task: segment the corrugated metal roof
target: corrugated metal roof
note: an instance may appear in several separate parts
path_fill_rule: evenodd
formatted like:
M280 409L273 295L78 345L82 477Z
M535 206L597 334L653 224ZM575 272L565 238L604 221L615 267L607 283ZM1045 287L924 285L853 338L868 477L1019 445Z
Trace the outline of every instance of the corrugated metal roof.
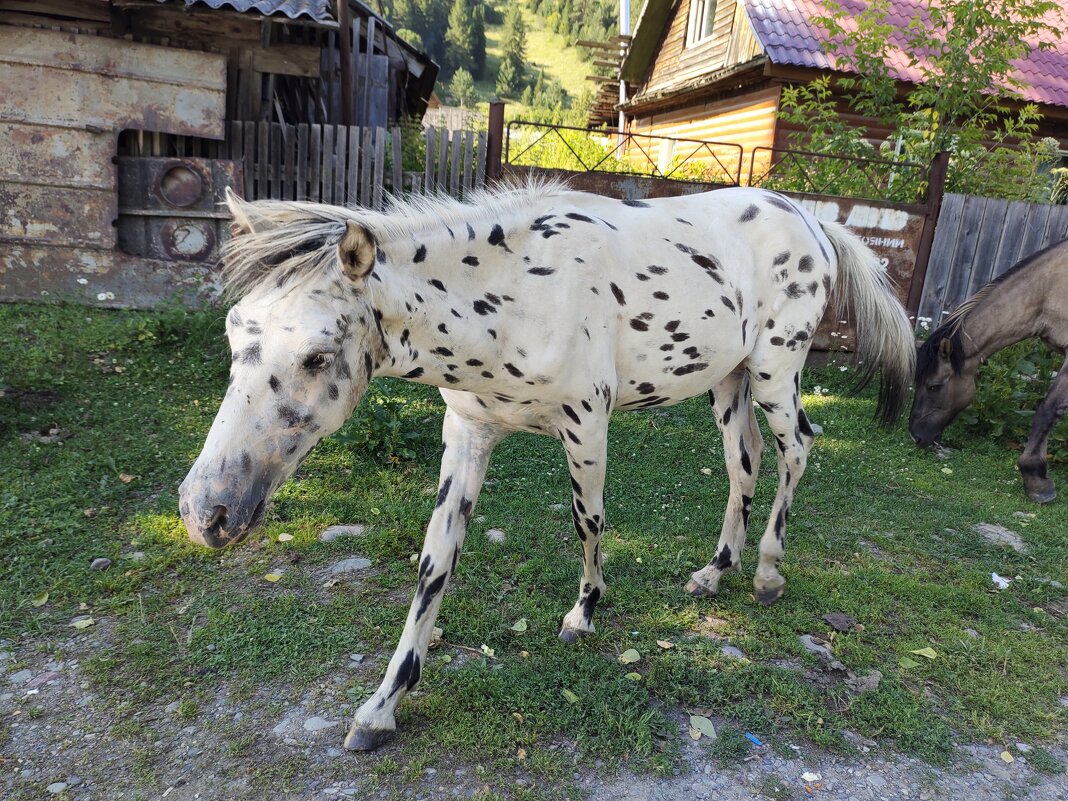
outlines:
M822 0L745 0L745 6L755 34L773 63L822 69L836 69L836 58L824 51L823 45L829 38L825 32L810 21L813 17L824 16L828 11ZM1036 43L1030 54L1016 62L1017 76L1029 85L1020 92L1025 99L1033 102L1068 107L1068 40L1053 40L1051 50L1039 50ZM904 38L901 33L915 16L926 20L928 3L924 0L892 0L886 22L894 27L895 33L891 35L891 44L904 45ZM899 79L916 83L923 75L903 50L898 49L890 54L890 65ZM867 5L861 0L842 0L841 5L849 13L858 13ZM1052 13L1051 17L1062 30L1067 20L1062 9Z
M225 7L241 12L255 11L265 16L280 14L292 19L305 16L315 21L328 23L337 22L332 10L334 4L329 0L156 0L161 3L181 1L185 6L206 5L214 9Z

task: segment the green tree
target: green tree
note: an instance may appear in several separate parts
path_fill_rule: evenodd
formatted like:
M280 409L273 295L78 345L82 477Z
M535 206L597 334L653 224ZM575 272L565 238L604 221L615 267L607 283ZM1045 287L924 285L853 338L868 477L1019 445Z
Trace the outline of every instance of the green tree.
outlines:
M526 75L526 28L521 9L517 4L511 8L506 16L502 38L503 43L502 47L503 55L501 69L503 71L505 62L510 65L508 85L510 93L514 93L523 85ZM501 70L498 74L498 87L501 83Z
M445 57L444 66L447 73L453 73L460 68L473 69L475 60L475 15L473 5L465 0L454 0L448 18L448 26L445 36Z
M473 77L468 70L460 67L453 75L448 85L448 90L455 103L463 108L473 106L477 98Z
M1054 0L941 0L924 6L924 14L901 29L889 21L890 0L874 0L860 13L850 13L834 0L828 0L828 14L815 20L830 36L839 67L851 68L852 73L837 80L834 88L845 94L854 110L878 120L893 131L882 147L882 154L925 163L943 149L952 153L948 186L953 191L1032 200L1043 195L1048 174L1034 136L1039 116L1036 106L1020 102L1019 90L1024 86L1012 64L1036 45L1044 49L1060 33L1052 26L1049 14L1059 6ZM826 82L784 91L782 106L785 118L808 128L793 144L833 154L863 155L867 131L842 125L835 106L840 95ZM902 96L898 76L892 65L904 59L919 80Z
M496 90L497 94L503 97L514 97L519 86L520 82L511 59L505 58L500 63L496 80Z

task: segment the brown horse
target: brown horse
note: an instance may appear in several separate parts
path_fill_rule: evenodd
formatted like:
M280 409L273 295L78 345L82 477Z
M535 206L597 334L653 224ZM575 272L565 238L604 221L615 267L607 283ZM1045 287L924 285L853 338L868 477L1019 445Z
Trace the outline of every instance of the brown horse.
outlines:
M916 443L924 448L935 442L953 419L972 402L976 393L976 374L980 365L997 351L1028 338L1039 337L1050 349L1065 356L1068 352L1068 239L1025 259L975 293L955 310L919 348L916 371L916 390L908 428ZM1027 496L1038 503L1047 503L1057 495L1053 483L1048 477L1046 453L1048 435L1068 407L1068 372L1062 368L1034 415L1029 439L1017 463L1022 475Z

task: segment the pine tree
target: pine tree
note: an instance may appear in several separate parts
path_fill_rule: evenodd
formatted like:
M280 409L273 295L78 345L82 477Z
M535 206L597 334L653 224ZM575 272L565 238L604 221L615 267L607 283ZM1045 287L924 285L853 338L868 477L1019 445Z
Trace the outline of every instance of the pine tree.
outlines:
M475 16L472 4L464 0L454 0L448 18L448 25L445 37L445 54L444 65L446 73L452 73L461 68L472 69L475 65Z
M512 60L508 58L504 58L501 62L498 71L496 82L496 91L499 96L513 96L519 84L514 66Z
M510 91L515 91L524 83L526 71L526 29L521 10L518 6L513 6L506 17L503 35L503 58L501 66L502 71L506 63L510 65L509 76ZM498 75L498 88L501 83L501 71Z
M472 73L474 77L481 79L485 73L486 53L486 35L485 31L486 19L486 7L483 2L479 2L475 5L474 22L474 45Z

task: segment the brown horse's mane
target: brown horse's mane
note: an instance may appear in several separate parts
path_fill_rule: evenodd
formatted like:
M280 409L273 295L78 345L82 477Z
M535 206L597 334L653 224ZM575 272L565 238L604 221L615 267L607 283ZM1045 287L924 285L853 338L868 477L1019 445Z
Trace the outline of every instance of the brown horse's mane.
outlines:
M932 333L917 352L916 373L917 385L933 372L937 363L940 345L945 338L951 342L950 355L950 363L954 373L958 375L962 372L964 361L964 343L961 335L963 325L970 313L981 304L1000 286L1011 278L1031 267L1050 251L1065 244L1064 242L1057 242L1019 261L1009 269L989 282L958 306Z

